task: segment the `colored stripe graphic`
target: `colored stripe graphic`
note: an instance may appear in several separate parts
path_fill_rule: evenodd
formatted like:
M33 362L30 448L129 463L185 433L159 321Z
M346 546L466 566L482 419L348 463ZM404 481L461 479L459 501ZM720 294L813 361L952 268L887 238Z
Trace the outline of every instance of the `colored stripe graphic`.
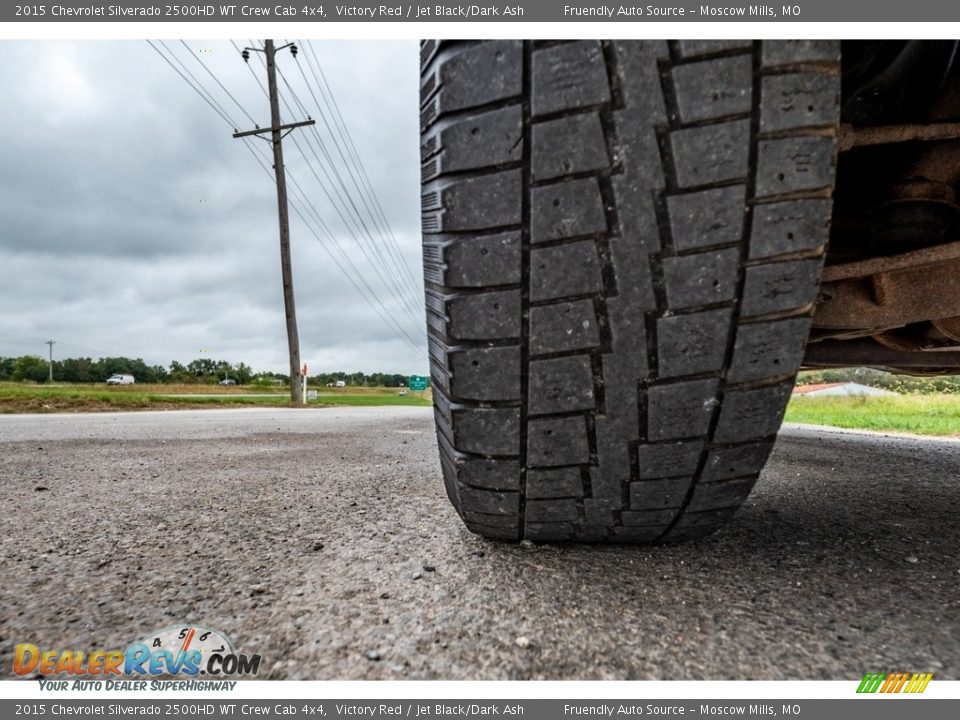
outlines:
M881 673L866 673L857 689L857 693L907 693L915 694L923 693L933 676L932 673L895 673L885 674Z
M932 673L921 673L919 674L914 674L910 682L904 692L909 693L923 693L932 678Z
M857 690L857 693L876 693L884 678L884 673L866 673L863 678L860 685Z

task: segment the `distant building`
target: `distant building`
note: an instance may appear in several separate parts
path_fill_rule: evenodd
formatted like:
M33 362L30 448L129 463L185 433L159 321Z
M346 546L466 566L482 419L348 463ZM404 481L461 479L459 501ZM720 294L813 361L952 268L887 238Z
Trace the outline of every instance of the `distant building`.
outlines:
M880 388L876 388L853 382L838 382L834 383L813 384L796 386L793 390L793 395L803 397L850 396L897 396L898 393Z

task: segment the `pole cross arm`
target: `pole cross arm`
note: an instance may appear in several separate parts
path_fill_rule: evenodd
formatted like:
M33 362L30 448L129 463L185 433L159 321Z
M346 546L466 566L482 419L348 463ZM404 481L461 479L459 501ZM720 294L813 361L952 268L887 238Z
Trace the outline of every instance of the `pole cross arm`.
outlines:
M233 134L233 138L238 138L266 133L270 133L276 131L291 130L303 126L315 125L315 120L309 118L309 120L293 123L280 125L276 127L262 128L240 132L236 132Z

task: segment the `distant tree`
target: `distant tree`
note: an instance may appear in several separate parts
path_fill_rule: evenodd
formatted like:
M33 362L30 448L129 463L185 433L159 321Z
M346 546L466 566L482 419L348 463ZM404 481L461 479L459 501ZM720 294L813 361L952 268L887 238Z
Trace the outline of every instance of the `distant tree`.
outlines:
M91 358L67 358L55 364L55 376L56 370L60 371L60 377L65 382L73 382L86 383L95 382L94 371L95 365Z
M171 361L168 376L169 381L177 383L185 383L192 379L191 374L185 366L177 361Z
M191 361L187 366L188 371L199 381L202 381L216 375L216 364L211 358L203 358Z
M244 385L250 383L253 373L252 369L241 361L233 370L233 374L232 377L240 384Z
M0 357L0 380L11 380L13 375L14 369L15 359L11 357Z
M19 381L46 382L48 379L49 369L48 362L39 356L22 356L14 360L13 366L12 379Z

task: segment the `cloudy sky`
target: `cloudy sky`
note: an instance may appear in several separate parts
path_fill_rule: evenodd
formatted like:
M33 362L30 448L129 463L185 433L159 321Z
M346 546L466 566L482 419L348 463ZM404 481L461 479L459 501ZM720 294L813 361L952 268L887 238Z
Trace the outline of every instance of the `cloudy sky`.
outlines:
M261 126L269 126L269 105L256 77L266 79L256 55L246 67L229 41L165 41L164 54L193 73L232 119L227 123L145 42L0 42L0 47L3 138L0 157L0 356L47 353L43 340L54 339L56 357L124 355L159 364L208 357L246 363L257 369L287 371L286 339L280 278L275 185L242 141L231 138L234 123L244 130L252 125L240 106ZM311 370L426 372L419 261L418 60L415 41L338 42L324 40L311 43L392 232L392 240L359 171L346 148L304 47L295 61L286 51L277 60L293 92L281 82L281 95L294 104L282 121L302 120L294 95L317 121L318 131L299 129L284 142L287 169L313 205L298 201L311 226L291 212L294 278L302 353ZM198 56L239 103L235 103L197 61ZM250 143L265 158L270 144L260 139ZM314 208L329 230L329 237L313 215ZM321 118L331 123L332 138Z

